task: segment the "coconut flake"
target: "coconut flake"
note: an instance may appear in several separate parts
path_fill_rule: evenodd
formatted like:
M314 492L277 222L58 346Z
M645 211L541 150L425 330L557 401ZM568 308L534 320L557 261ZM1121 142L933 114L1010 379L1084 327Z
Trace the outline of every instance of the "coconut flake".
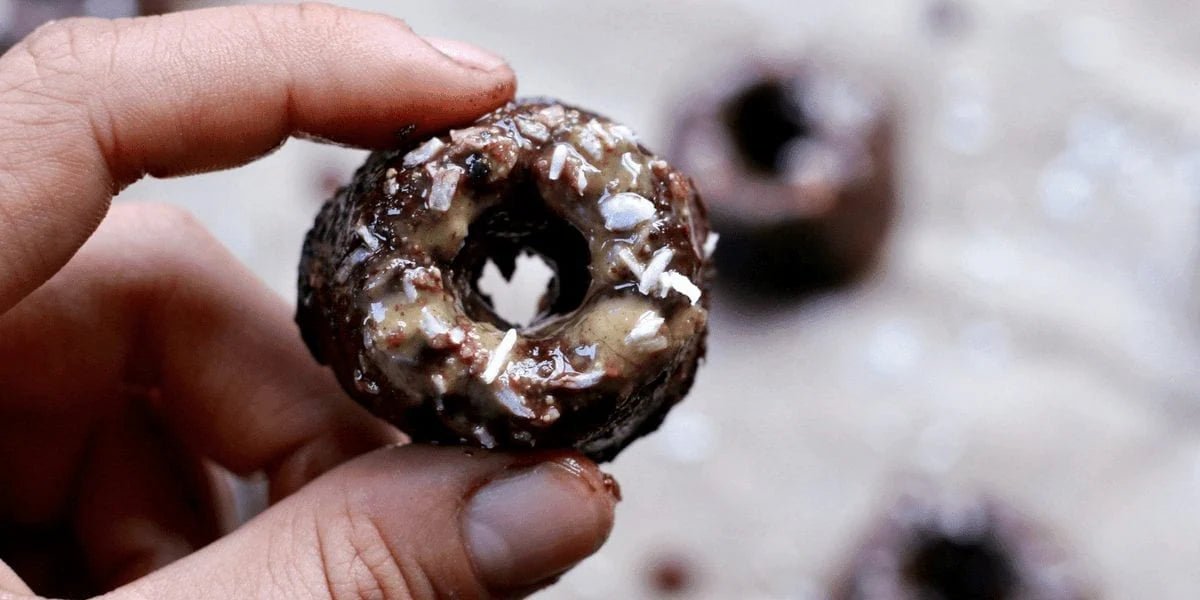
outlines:
M379 239L364 224L360 224L356 227L356 231L362 240L372 252L377 251L380 246Z
M421 311L421 320L420 327L422 331L427 337L431 338L448 332L449 326L444 322L427 307L423 307Z
M527 406L519 395L507 385L501 385L497 391L497 397L502 405L509 410L510 413L517 417L528 419L535 417L533 411Z
M622 155L621 161L621 165L630 176L633 181L636 182L640 176L642 171L642 165L636 160L635 160L632 152L627 152Z
M381 324L386 316L386 307L381 303L375 302L370 304L370 318L377 324Z
M547 175L550 181L558 180L563 171L568 153L568 147L564 144L556 144L551 159L549 169Z
M336 282L342 283L348 280L350 274L353 268L367 259L371 255L368 251L362 248L356 248L340 265L334 276Z
M615 145L616 140L614 138L599 122L592 118L587 124L587 128L603 145L607 149L612 149ZM595 158L599 160L599 156Z
M584 168L580 167L575 170L575 177L573 182L573 186L577 193L582 196L585 193L588 183L587 177Z
M692 305L696 304L702 295L702 291L688 278L675 270L663 272L659 279L660 283L660 295L665 296L668 290L673 290L680 293L689 298Z
M431 377L431 381L437 393L441 394L445 394L447 390L447 387L444 376L440 374L435 374Z
M648 310L641 315L636 322L625 339L625 343L631 345L651 338L657 336L659 330L666 320L656 311L652 310Z
M428 204L430 209L444 212L448 210L456 192L464 170L456 165L450 165L437 172L430 190Z
M655 205L649 200L638 194L630 192L622 192L609 197L602 201L599 206L601 214L604 218L606 230L614 231L628 231L653 218L656 213Z
M492 133L489 127L478 126L461 129L450 130L450 135L452 142L456 144L468 146L472 148L480 148L490 137Z
M639 279L638 288L639 292L648 295L654 288L660 284L661 277L673 257L674 251L668 248L660 248L653 256L650 262L641 274Z
M635 145L641 142L637 134L630 128L624 125L615 125L611 127L611 131L617 138Z
M473 434L482 447L490 449L496 447L496 440L486 428L482 426L476 426L473 430Z
M441 139L436 137L429 140L405 155L403 159L403 167L409 168L423 164L439 153L446 145Z
M622 262L635 276L640 279L645 269L645 265L638 261L632 252L628 247L623 247L618 250L617 255Z
M599 139L592 131L586 129L579 131L577 136L579 147L592 158L598 161L602 159L604 150Z
M524 136L540 143L544 143L550 139L550 133L546 126L541 123L522 117L515 118L517 130Z
M389 197L395 197L399 192L400 188L398 180L398 171L394 168L390 168L385 171L385 177L383 185L385 195Z
M496 378L502 369L507 365L510 354L517 339L517 334L515 329L509 329L506 333L497 347L491 354L482 377L483 383L491 384Z
M716 249L720 237L718 233L710 231L704 243L703 248L704 257L707 258L712 257Z
M414 302L418 299L418 294L413 281L416 274L415 270L410 270L405 272L402 282L402 287L406 297L409 302Z
M540 110L535 117L548 128L553 129L562 124L566 117L564 109L561 105L552 105Z
M591 387L599 383L605 376L604 370L600 369L582 373L568 373L555 380L558 387L577 390Z

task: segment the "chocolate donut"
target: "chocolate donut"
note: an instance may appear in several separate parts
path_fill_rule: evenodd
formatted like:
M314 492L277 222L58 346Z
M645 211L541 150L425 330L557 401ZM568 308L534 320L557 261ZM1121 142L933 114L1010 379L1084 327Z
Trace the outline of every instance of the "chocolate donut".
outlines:
M709 203L714 226L722 238L715 257L719 279L745 292L799 294L836 287L854 281L873 266L884 244L894 209L891 146L891 116L882 93L817 66L757 62L720 80L720 86L688 95L676 126L670 153L671 161L695 176Z
M708 273L706 252L709 236L705 208L688 179L644 148L630 129L595 114L547 100L526 100L498 109L468 127L371 155L350 184L325 204L305 242L300 269L298 322L314 356L332 367L344 388L360 403L420 441L499 448L574 448L596 460L609 460L634 439L657 428L668 410L688 392L705 349ZM518 253L538 254L556 272L537 319L525 327L505 321L476 283L489 258L509 277Z
M1090 597L1070 575L1064 558L1052 544L1024 518L991 500L973 500L953 507L926 499L913 497L905 499L895 507L855 557L831 597L836 600L1085 600Z

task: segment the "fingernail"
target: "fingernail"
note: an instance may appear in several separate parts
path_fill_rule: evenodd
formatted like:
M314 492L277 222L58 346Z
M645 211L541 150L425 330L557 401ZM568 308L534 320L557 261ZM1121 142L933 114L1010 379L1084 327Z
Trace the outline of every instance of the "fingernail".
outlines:
M466 508L464 526L467 540L478 574L491 590L502 590L532 585L560 574L599 549L611 530L614 498L591 470L578 468L578 463L569 460L549 462L494 480L476 492Z
M437 38L424 38L428 43L448 57L466 67L486 71L492 71L505 65L506 61L502 58L468 43L452 40Z

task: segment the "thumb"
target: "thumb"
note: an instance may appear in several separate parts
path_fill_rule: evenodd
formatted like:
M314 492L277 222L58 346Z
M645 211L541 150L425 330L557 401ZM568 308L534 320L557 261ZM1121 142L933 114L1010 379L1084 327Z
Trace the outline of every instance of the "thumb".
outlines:
M188 557L113 592L109 600L155 599L202 600L234 598L279 599L311 598L332 600L514 597L537 589L598 549L610 532L616 497L594 464L574 454L509 455L462 449L408 446L383 449L359 458L329 472L225 538Z

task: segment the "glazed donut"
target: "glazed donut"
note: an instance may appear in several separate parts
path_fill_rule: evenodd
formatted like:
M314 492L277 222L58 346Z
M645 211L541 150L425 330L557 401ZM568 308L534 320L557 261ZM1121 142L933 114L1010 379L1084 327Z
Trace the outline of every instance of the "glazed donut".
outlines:
M499 448L574 448L596 460L608 460L634 439L657 428L669 408L688 392L705 349L709 235L705 208L688 179L645 149L630 129L595 114L548 100L527 100L501 107L468 127L371 155L350 184L324 205L305 241L300 270L297 321L314 356L331 366L344 388L360 403L420 441ZM520 252L538 254L556 272L536 320L525 327L505 321L476 281L489 258L508 276Z
M690 92L681 103L668 158L686 172L693 173L711 208L714 226L723 236L715 258L719 279L744 292L800 294L832 288L854 281L873 266L883 247L894 210L892 142L892 116L882 92L818 64L758 60L716 80L719 84Z
M929 497L905 497L894 507L856 555L829 597L835 600L924 600L929 599L1028 600L1086 600L1092 596L1074 574L1061 550L1028 520L993 500L970 499L944 503Z

